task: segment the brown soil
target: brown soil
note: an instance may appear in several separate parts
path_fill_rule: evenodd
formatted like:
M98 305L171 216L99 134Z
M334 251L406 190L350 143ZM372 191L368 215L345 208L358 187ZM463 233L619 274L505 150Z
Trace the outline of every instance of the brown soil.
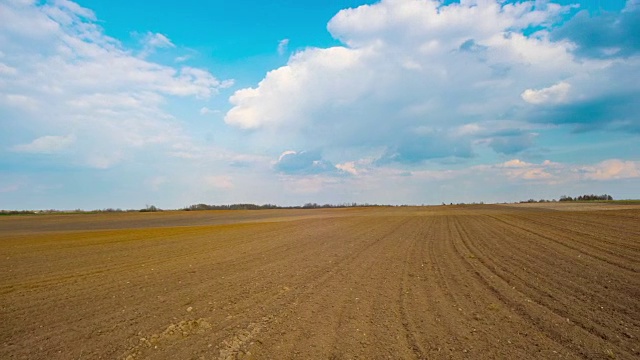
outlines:
M553 209L483 205L406 208L167 213L5 217L0 220L0 358L5 359L401 359L538 359L543 358L638 359L640 355L640 207L601 211L557 211Z

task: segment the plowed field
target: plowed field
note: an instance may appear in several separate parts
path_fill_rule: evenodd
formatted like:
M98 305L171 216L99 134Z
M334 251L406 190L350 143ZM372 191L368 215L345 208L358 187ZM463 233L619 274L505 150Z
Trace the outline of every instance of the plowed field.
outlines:
M0 359L298 359L640 359L640 207L559 210L541 207L516 207L484 205L362 209L176 212L133 214L11 216L0 218Z

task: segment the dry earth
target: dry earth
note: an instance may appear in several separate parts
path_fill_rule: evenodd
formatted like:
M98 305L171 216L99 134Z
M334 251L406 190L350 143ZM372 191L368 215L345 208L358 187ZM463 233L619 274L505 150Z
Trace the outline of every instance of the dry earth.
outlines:
M485 205L363 209L177 212L132 214L13 216L0 218L0 359L376 359L553 359L640 359L640 206L589 210Z

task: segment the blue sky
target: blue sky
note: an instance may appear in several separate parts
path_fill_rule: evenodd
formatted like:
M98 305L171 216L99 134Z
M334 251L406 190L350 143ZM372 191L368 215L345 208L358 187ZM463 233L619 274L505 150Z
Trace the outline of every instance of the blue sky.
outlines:
M140 208L150 203L162 208L177 208L196 203L274 203L293 206L308 202L341 203L438 204L442 202L500 202L606 192L617 198L639 198L640 181L640 43L640 1L600 1L389 0L379 1L197 1L165 2L0 0L0 209Z

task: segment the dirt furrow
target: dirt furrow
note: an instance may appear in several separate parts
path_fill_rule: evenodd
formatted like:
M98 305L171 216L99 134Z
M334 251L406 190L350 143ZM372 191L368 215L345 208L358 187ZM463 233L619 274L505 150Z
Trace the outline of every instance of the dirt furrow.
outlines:
M381 272L381 266L387 267L394 262L381 262L384 256L396 254L396 248L390 239L406 221L405 219L394 219L395 225L389 226L388 220L381 219L377 224L368 223L373 229L381 225L389 230L363 238L355 238L348 236L336 237L339 241L358 249L345 261L334 268L333 275L314 288L314 292L306 292L298 296L294 305L286 313L286 317L276 326L277 342L266 338L258 349L254 350L258 356L286 357L294 354L293 358L328 358L345 356L344 349L350 349L351 356L370 353L371 357L377 353L371 349L378 349L378 342L387 342L389 354L407 352L408 346L389 341L389 337L375 328L374 314L390 314L391 323L386 323L386 330L397 334L393 339L402 334L397 323L397 307L394 303L393 291L389 287L395 279L386 272Z
M534 226L528 224L529 221L515 221L507 217L493 217L494 219L512 227L516 227L533 235L544 238L549 241L554 242L567 248L570 252L581 253L597 259L619 268L621 270L625 270L634 273L638 272L638 268L635 261L623 259L620 254L604 248L584 240L579 237L570 238L566 235L566 231L556 231L546 228L543 230Z
M622 312L629 304L629 281L636 277L634 273L623 276L618 272L607 269L594 273L591 269L602 264L597 259L590 261L588 257L570 251L555 242L548 242L546 238L532 236L527 232L521 232L516 229L500 229L496 226L483 226L484 221L477 220L474 224L470 223L470 231L486 240L473 242L473 246L483 252L478 258L491 263L496 267L495 259L503 259L499 264L499 270L520 281L520 286L525 287L535 286L530 295L546 297L551 301L555 300L554 293L563 293L570 297L572 301L582 301L586 297L594 297L602 303L606 302ZM555 276L561 269L565 276L559 277ZM584 278L589 274L594 277L594 281ZM604 278L598 282L598 277ZM503 239L496 241L491 239Z
M606 225L600 224L596 225L591 222L573 218L566 216L545 217L540 216L524 218L526 222L533 226L550 230L554 230L561 233L572 233L574 239L580 239L580 244L587 246L592 246L619 257L625 258L632 262L637 263L640 259L640 232L626 231L619 231L620 222L610 223ZM514 218L523 220L523 216L511 216ZM639 241L633 242L628 240L638 239Z
M503 277L511 279L517 287L525 294L527 299L543 306L571 324L580 327L591 334L595 338L590 343L600 343L604 340L616 343L627 349L627 355L635 353L633 343L628 341L635 337L639 324L633 314L639 310L637 298L629 295L637 285L636 277L632 277L621 283L614 275L609 282L598 281L598 274L602 275L598 266L602 266L601 262L585 264L577 264L572 260L575 256L568 257L566 262L554 251L534 257L521 257L517 251L505 252L500 253L500 249L509 248L513 250L517 241L494 246L489 251L494 255L478 257L484 263L491 263L490 267L494 273L501 273ZM556 256L555 266L546 265L544 260ZM473 234L480 235L484 234L480 228L471 228ZM584 307L574 307L574 303L589 305ZM492 234L487 234L482 237L488 239L493 238ZM504 259L501 265L495 265L500 259ZM474 241L474 246L485 242ZM630 289L627 285L636 283ZM601 304L607 304L606 309ZM615 282L620 283L616 288ZM576 336L579 340L584 337ZM544 237L539 240L545 241Z

